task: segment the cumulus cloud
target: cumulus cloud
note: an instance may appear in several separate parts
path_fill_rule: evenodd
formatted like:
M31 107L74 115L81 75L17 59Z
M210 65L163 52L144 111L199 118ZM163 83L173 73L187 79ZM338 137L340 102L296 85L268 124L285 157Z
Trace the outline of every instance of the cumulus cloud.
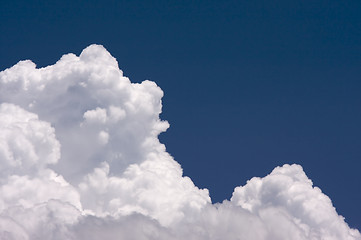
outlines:
M30 60L22 61L0 73L0 239L166 239L265 239L361 239L359 231L348 227L342 216L338 215L330 200L319 188L315 187L299 165L286 165L276 168L268 175L262 178L253 178L244 185L236 188L231 199L212 205L208 190L196 187L189 177L183 176L181 166L167 153L164 145L159 142L158 135L169 127L169 123L160 119L163 91L153 82L131 83L119 68L116 60L101 45L90 45L78 56L71 54L64 55L56 64L43 68L38 68Z

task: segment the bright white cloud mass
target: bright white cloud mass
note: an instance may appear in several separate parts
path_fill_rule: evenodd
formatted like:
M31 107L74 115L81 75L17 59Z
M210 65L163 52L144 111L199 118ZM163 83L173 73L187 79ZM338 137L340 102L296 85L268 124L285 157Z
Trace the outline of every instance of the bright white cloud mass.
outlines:
M158 135L169 127L168 122L160 120L162 91L154 82L131 83L119 68L116 60L100 45L90 45L78 56L71 54L64 55L56 64L38 70L32 61L22 61L0 73L0 239L68 239L72 240L83 239L173 239L208 240L219 239L272 240L293 239L302 240L361 239L360 231L350 228L337 213L330 199L311 183L300 165L286 165L276 168L264 178L253 177L246 185L235 188L232 199L212 205L208 190L197 188L190 178L183 176L181 166L167 153L164 145L159 142Z

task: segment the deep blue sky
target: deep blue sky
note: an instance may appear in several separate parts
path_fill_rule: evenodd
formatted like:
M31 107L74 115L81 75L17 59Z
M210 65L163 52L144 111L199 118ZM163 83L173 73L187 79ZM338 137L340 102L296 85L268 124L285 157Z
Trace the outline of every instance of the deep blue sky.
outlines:
M78 54L91 43L103 44L118 61L121 69L134 82L150 79L156 82L165 92L162 118L170 121L171 127L161 138L168 150L183 167L185 175L190 176L197 186L209 188L214 203L230 197L234 187L243 184L253 176L264 176L277 166L286 163L297 163L302 165L306 173L332 200L339 214L343 215L350 226L361 229L361 1L205 1L94 1L37 1L1 0L0 5L0 70L4 69L23 59L31 59L40 67L55 63L63 54L71 52Z

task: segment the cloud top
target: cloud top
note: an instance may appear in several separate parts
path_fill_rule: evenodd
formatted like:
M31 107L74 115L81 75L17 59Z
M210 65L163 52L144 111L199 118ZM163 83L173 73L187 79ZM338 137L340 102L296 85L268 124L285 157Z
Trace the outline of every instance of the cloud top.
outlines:
M79 55L65 54L56 64L40 69L30 60L22 61L0 73L0 239L7 239L163 239L313 239L361 239L358 230L350 229L342 217L338 215L330 200L319 188L314 187L300 165L286 165L276 168L265 178L253 178L244 185L236 188L230 201L226 200L222 203L212 204L208 189L198 189L189 177L183 176L182 168L166 150L165 146L159 142L158 135L169 127L169 123L160 119L163 92L154 82L146 80L141 83L131 83L119 68L116 60L102 45L90 45Z

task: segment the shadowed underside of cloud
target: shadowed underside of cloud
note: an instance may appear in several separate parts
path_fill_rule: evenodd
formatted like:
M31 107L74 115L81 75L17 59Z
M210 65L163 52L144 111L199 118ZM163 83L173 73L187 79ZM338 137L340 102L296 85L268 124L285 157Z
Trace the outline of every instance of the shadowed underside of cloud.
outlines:
M311 183L299 165L286 165L276 168L264 178L252 178L245 186L236 187L231 200L212 205L208 190L197 188L189 178L184 176L180 165L167 153L164 145L159 142L158 135L169 127L168 122L160 120L162 91L154 82L146 81L139 84L132 83L123 75L116 60L102 46L92 45L83 50L79 57L73 54L66 54L54 65L38 69L30 60L22 61L0 73L0 239L190 239L268 239L361 239L359 230L349 228L342 216L338 215L330 199Z

